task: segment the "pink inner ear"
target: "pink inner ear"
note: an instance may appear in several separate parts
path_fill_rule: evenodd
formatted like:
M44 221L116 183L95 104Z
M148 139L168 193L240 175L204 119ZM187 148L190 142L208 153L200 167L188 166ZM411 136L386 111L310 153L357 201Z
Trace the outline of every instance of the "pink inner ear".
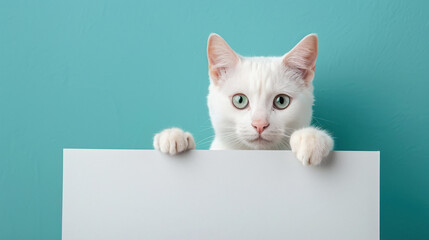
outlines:
M313 79L315 67L318 51L318 37L314 34L310 34L304 38L288 53L287 53L283 59L283 63L288 67L299 70L301 73L303 78L307 83Z
M228 70L236 65L239 59L237 55L226 42L223 38L216 34L211 34L208 40L207 54L208 58L209 66L209 72L213 80L219 80L221 76L225 74Z
M210 64L209 65L209 72L211 76L212 76L214 80L219 80L221 76L226 74L226 69L224 67L212 68Z

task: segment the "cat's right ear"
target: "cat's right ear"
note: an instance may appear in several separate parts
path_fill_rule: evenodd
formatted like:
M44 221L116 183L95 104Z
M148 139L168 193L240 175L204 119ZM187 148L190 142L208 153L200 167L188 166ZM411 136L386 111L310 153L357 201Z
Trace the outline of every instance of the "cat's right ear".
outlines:
M239 57L220 35L213 33L211 33L208 39L207 52L209 68L209 72L210 78L214 84L217 84L226 77L228 71L235 67L239 60Z
M316 34L310 34L305 37L289 52L284 56L283 61L284 65L290 68L294 69L300 73L303 79L306 84L310 84L313 79L315 70L315 66L318 53L318 38Z

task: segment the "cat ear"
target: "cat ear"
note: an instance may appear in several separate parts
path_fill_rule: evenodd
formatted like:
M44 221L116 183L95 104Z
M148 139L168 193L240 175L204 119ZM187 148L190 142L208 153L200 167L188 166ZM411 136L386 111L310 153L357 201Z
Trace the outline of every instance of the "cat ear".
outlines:
M209 74L211 78L215 84L231 69L236 66L239 60L239 57L233 50L226 42L222 37L217 34L213 33L209 35L208 41L207 52L209 68Z
M318 53L318 38L316 34L310 34L305 37L289 52L283 57L283 61L284 65L288 67L299 71L306 84L310 83L313 79L314 75L316 61Z

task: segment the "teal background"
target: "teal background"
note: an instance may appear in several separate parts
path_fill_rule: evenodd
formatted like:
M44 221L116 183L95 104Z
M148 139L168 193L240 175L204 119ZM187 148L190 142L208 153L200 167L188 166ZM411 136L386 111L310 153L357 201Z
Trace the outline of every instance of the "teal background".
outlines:
M428 139L429 105L426 97L429 86L428 72L429 32L428 1L418 1L292 1L109 1L105 0L39 1L1 0L0 8L0 239L61 239L62 148L110 148L145 149L152 148L152 136L161 129L177 125L193 132L201 150L209 147L208 137L212 135L205 99L208 87L207 64L205 50L207 37L212 31L221 34L237 52L243 55L282 55L295 45L302 37L311 32L319 33L320 48L315 81L315 124L328 129L336 137L336 150L381 150L381 239L429 239L429 184Z

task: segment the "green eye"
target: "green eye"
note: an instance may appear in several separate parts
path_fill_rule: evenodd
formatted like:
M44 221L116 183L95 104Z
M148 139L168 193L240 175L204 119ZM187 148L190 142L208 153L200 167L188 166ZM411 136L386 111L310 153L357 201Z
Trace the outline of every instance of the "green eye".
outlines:
M274 100L273 104L276 109L282 110L288 107L290 103L290 97L284 94L280 94L275 97Z
M237 108L239 109L243 109L247 107L248 103L248 98L243 94L237 94L233 96L232 101L233 105Z

